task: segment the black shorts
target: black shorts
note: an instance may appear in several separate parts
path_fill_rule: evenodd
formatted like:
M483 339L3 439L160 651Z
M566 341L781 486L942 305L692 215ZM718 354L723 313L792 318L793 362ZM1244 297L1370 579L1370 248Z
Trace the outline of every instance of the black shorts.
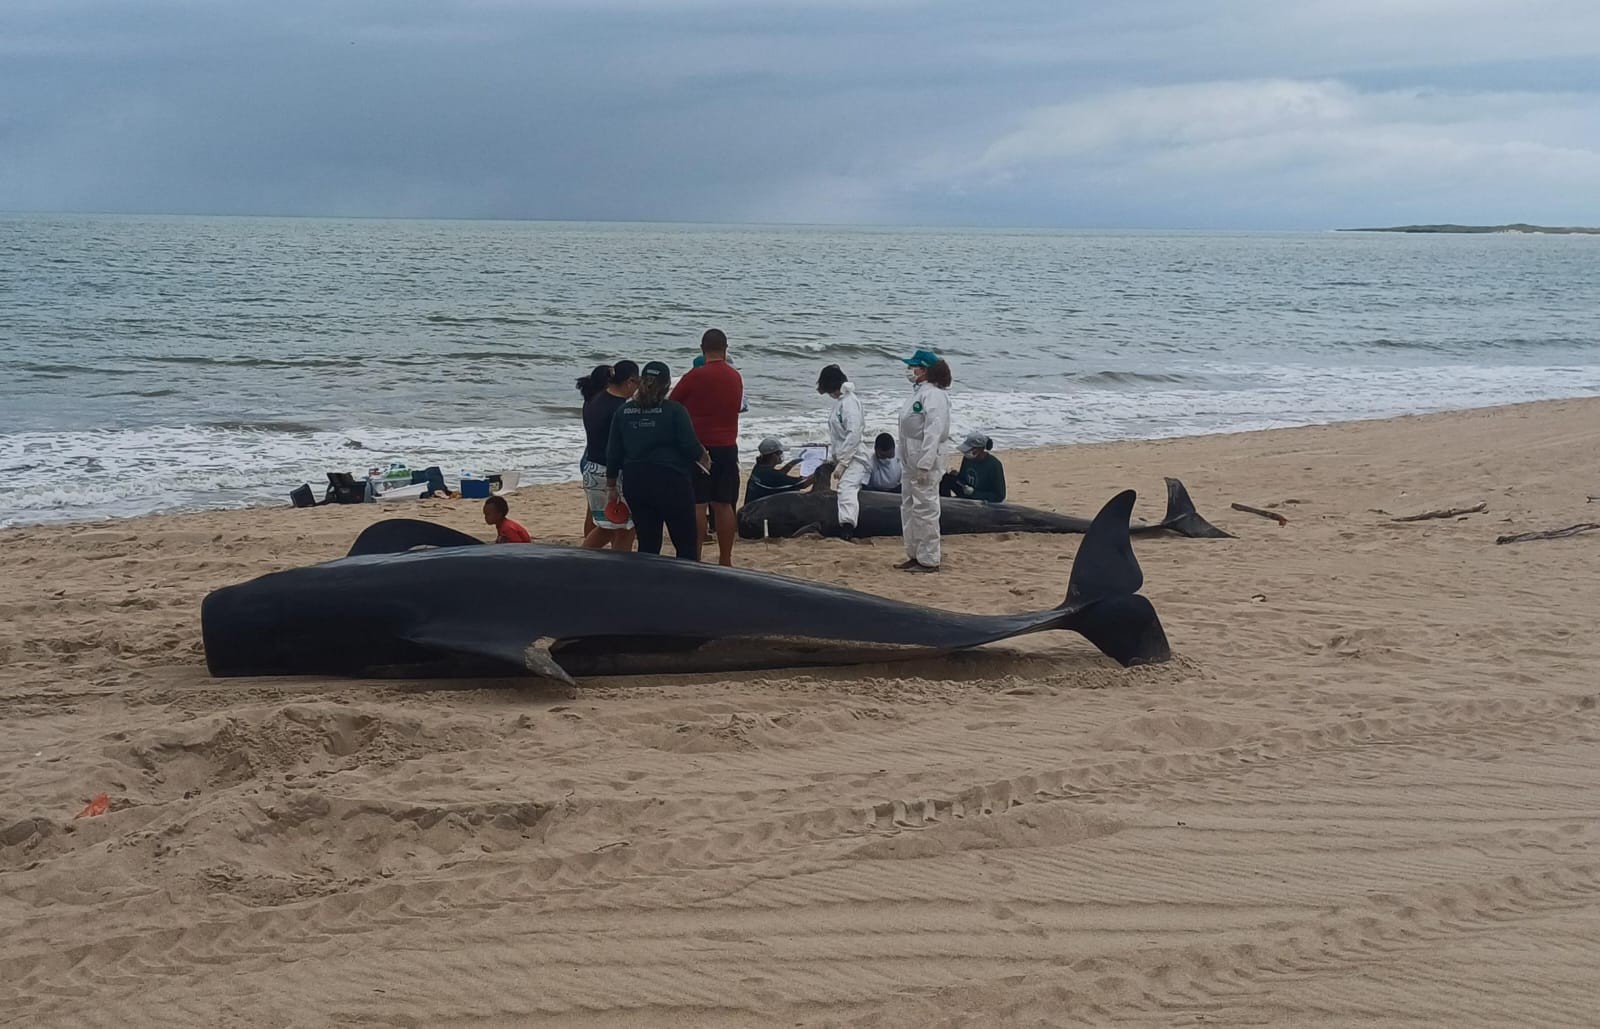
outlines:
M740 476L738 446L707 447L711 457L709 475L696 470L694 474L695 500L697 504L715 503L733 505L737 503L740 489Z

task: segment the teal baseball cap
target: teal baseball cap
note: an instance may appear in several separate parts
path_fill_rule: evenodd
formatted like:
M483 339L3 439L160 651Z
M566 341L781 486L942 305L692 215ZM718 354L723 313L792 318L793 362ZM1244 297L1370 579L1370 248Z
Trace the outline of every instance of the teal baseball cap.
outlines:
M902 360L904 364L911 367L931 368L941 360L931 351L918 349L911 357Z
M706 362L705 354L700 354L693 359L692 366L696 368L704 366Z

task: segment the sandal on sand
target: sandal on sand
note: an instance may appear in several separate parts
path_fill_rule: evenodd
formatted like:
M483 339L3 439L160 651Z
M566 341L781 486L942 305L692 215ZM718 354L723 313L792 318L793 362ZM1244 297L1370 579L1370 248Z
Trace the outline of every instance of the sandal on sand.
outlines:
M912 562L910 567L905 568L905 571L919 573L936 573L940 571L940 567L936 565L932 566L924 565L919 562Z
M907 571L920 564L914 559L908 559L908 560L898 563L893 566L896 570Z

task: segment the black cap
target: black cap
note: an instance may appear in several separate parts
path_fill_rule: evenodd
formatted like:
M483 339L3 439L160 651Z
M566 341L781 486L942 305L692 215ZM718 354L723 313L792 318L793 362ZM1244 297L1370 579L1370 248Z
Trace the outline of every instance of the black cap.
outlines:
M645 364L641 372L641 378L670 378L670 370L667 364L661 361L650 361Z

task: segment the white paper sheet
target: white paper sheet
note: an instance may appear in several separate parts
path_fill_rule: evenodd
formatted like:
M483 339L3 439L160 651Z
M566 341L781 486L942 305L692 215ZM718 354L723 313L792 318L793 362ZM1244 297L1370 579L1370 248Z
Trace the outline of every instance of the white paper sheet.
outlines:
M827 448L822 446L805 446L800 448L798 455L800 461L798 472L802 477L811 475L826 460L828 452Z

